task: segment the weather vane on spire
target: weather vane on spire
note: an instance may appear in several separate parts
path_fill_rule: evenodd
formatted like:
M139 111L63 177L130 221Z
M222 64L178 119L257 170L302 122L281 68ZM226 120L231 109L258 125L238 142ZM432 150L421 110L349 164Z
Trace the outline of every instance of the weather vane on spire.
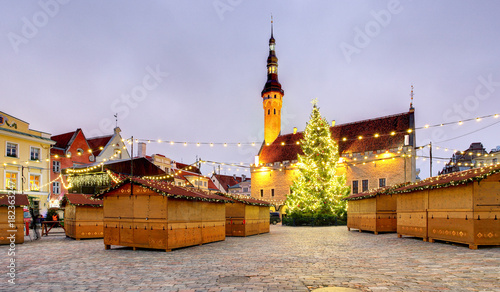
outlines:
M118 127L117 122L118 124L118 113L117 113L114 115L115 119L116 127L115 125L116 129Z

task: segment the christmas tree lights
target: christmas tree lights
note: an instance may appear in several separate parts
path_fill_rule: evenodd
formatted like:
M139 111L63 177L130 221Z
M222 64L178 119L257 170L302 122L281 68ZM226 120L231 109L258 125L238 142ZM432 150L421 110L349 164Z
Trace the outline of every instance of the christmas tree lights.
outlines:
M320 111L316 105L317 100L314 100L310 121L308 123L304 132L304 139L300 142L304 155L298 155L298 176L294 181L291 188L291 193L287 198L286 202L287 212L290 215L296 214L316 216L321 215L335 215L338 217L344 217L346 210L346 201L340 200L349 193L349 188L346 184L346 180L345 175L336 175L339 158L338 146L336 142L332 139L329 125L326 119L321 117Z

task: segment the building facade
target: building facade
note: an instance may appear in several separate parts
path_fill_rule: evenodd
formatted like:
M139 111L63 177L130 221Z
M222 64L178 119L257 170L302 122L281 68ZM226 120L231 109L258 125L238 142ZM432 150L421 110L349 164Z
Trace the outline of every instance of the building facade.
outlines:
M30 129L29 123L0 111L0 162L2 166L0 169L0 193L4 194L12 191L18 194L27 194L30 200L30 204L36 212L45 215L49 207L50 179L50 147L56 143L50 139L50 134Z
M347 183L351 188L351 193L354 194L378 187L416 180L415 141L415 132L414 109L411 103L409 111L398 114L339 125L333 125L330 129L334 140L338 143L340 159L338 173L346 175ZM280 123L275 120L281 120L281 106L284 93L278 80L277 67L277 60L275 50L275 40L271 32L269 56L267 62L268 79L262 92L264 112L264 124L265 140L251 168L251 197L271 202L276 209L283 213L283 206L292 184L298 174L297 163L298 155L302 154L300 143L304 133L295 131L289 134L281 135Z

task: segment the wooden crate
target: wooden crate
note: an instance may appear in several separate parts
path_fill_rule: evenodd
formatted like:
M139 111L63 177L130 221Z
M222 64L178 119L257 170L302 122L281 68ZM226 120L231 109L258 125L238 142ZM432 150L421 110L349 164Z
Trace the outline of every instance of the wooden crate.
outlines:
M10 197L6 194L2 194L0 197L0 244L4 245L13 243L18 244L24 243L24 226L25 228L23 206L28 206L29 202L27 196L27 195L18 194L14 195L15 197L13 205L11 205L12 197ZM9 208L9 206L14 206L14 207ZM8 222L13 219L13 222Z
M232 200L232 203L226 203L226 236L247 236L268 233L270 230L270 214L269 203L251 198L246 196L223 194L223 195Z
M398 228L398 237L405 235L419 237L432 242L436 240L468 244L470 249L477 249L479 245L500 245L500 165L492 167L486 167L464 171L427 179L416 184L395 190L394 193L400 193L397 200Z
M348 230L355 229L361 231L370 231L377 235L380 232L396 232L397 228L396 209L396 196L378 193L381 191L379 190L370 193L360 194L352 197L357 199L348 200L347 225Z
M224 197L186 188L182 188L168 183L133 178L129 178L102 193L104 212L104 240L105 248L109 249L112 245L126 246L135 248L143 248L162 249L168 251L178 248L225 240L225 205L227 201ZM133 182L133 191L131 188Z
M92 200L91 195L79 194L70 194L65 195L61 204L64 208L64 223L66 235L67 236L78 240L88 238L103 238L103 213L102 200Z

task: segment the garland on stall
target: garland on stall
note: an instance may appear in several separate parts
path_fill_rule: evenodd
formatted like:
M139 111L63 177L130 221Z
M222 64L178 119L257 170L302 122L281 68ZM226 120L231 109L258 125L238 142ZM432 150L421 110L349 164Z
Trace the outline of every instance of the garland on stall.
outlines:
M443 175L429 178L419 182L411 183L403 183L388 187L376 188L360 194L352 195L343 200L360 200L375 197L378 195L385 195L402 194L417 191L437 189L462 185L470 183L475 181L479 182L492 175L500 172L500 166L490 166L481 168L477 168ZM473 172L475 173L480 172L485 172L475 176L462 179L448 181L448 182L432 184L427 184L427 183L444 179L450 176L456 177L465 176L470 174ZM487 169L491 169L488 172Z
M260 206L264 206L268 207L272 206L272 204L268 202L262 201L249 196L232 194L217 192L216 194L220 196L226 197L238 202L240 202L247 205Z
M224 197L218 198L208 198L210 197L205 198L201 197L172 194L165 191L158 187L166 187L168 188L173 187L181 189L196 194L196 192L179 187L172 184L163 182L162 183L143 180L148 183L141 183L138 179L132 178L127 178L122 181L108 188L101 191L96 197L101 199L105 194L117 189L128 183L130 183L146 188L164 196L171 198L181 199L194 200L209 202L218 202L225 203L230 201L223 198ZM202 194L205 195L211 195L209 194Z
M102 200L94 198L93 196L89 195L87 196L82 194L82 196L85 196L85 199L90 201L94 201L96 203L85 203L81 204L77 203L72 203L67 196L67 194L66 193L61 201L61 206L66 206L64 205L69 204L75 206L83 206L98 207L102 207L103 205Z

